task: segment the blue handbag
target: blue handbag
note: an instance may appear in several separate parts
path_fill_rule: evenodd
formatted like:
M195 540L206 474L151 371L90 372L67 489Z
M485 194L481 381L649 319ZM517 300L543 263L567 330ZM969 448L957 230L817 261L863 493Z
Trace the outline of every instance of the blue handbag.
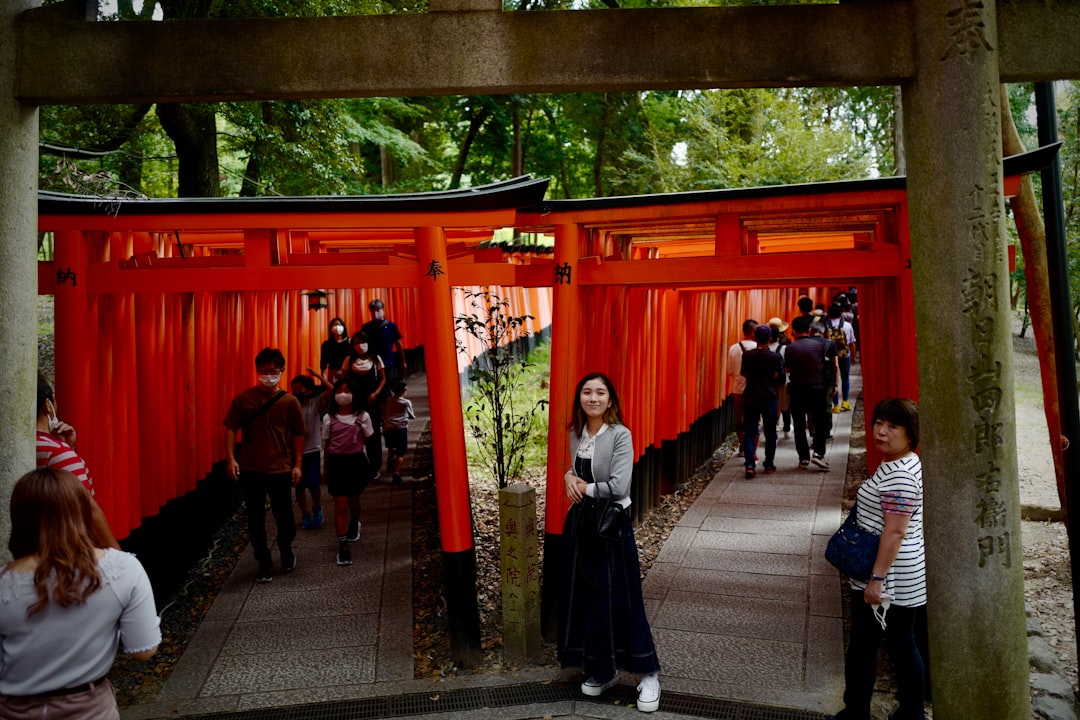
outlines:
M866 581L871 578L874 563L876 559L880 540L880 536L863 529L857 523L857 504L852 509L846 520L828 542L825 552L825 558L843 574L851 579Z

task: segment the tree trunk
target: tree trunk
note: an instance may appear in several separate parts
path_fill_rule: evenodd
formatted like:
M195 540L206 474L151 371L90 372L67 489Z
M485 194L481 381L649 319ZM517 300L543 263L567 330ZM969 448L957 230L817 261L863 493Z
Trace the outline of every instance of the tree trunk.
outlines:
M610 98L608 94L604 92L603 97L603 111L598 132L597 147L593 170L594 187L593 196L598 198L603 196L602 178L607 135L607 125L610 112Z
M178 164L178 197L221 197L216 135L216 114L211 104L186 104L158 104L156 111L162 127L175 145Z
M396 161L390 148L385 145L380 145L380 159L381 179L382 189L386 192L397 180Z
M251 149L246 164L239 195L242 197L251 197L258 196L261 182L260 143L256 142Z
M1035 340L1039 353L1045 412L1049 432L1050 446L1054 462L1058 493L1063 515L1066 511L1063 465L1061 451L1061 427L1058 396L1054 334L1051 311L1045 228L1030 178L1025 176L1021 183L1019 194L1010 200L1024 259L1027 304ZM1011 115L1007 87L1004 83L1000 88L1002 114L1003 155L1008 156L1021 153L1025 151Z
M894 125L893 130L894 168L894 176L906 175L906 165L905 150L903 138L903 119L902 96L901 90L898 86L893 88Z
M512 137L511 160L511 177L517 177L524 174L521 110L520 103L515 102L512 109Z
M464 169L472 144L483 125L491 114L489 109L485 107L470 119L470 125L465 138L463 142L453 169L451 181L449 189L455 189L459 188Z

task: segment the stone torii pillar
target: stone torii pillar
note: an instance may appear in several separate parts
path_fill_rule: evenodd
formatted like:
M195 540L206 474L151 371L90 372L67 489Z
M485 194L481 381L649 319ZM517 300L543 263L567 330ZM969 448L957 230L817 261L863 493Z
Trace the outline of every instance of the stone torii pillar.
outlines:
M1030 718L1013 385L1004 220L997 15L993 0L913 0L913 32L916 74L903 89L904 133L908 157L908 190L919 373L931 672L935 717L941 720L980 718L1018 720Z
M17 478L34 467L34 426L36 414L37 327L36 323L37 279L36 244L37 218L37 175L38 109L15 100L13 92L17 69L15 19L22 12L40 4L39 0L8 0L0 4L0 158L0 340L0 424L5 430L0 451L0 539L10 535L10 522L6 502ZM0 556L9 557L4 541Z

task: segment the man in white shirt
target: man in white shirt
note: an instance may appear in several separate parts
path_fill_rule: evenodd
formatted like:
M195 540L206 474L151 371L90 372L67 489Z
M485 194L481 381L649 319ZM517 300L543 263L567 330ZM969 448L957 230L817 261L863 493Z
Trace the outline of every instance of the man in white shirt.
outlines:
M744 440L743 419L744 411L743 394L746 384L746 379L741 373L741 363L743 353L757 348L757 344L754 338L754 332L758 324L756 320L746 319L742 325L743 339L729 347L727 361L727 374L731 380L730 391L733 397L735 417L734 419L739 446L738 457L744 456L743 447Z

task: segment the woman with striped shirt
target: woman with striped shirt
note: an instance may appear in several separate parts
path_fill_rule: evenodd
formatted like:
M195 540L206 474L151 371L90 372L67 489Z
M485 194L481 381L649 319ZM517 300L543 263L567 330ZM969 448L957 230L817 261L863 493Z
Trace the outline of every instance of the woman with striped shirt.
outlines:
M918 408L912 400L895 398L880 401L873 412L872 429L873 442L882 455L882 461L873 475L862 484L857 495L857 514L860 527L881 536L870 582L852 580L851 623L850 639L845 666L845 708L834 717L843 720L870 720L870 705L875 683L878 648L883 638L893 660L897 687L898 710L889 717L895 720L924 720L924 664L915 640L914 626L917 609L926 604L925 553L922 529L923 490L920 458L915 453L919 440Z

